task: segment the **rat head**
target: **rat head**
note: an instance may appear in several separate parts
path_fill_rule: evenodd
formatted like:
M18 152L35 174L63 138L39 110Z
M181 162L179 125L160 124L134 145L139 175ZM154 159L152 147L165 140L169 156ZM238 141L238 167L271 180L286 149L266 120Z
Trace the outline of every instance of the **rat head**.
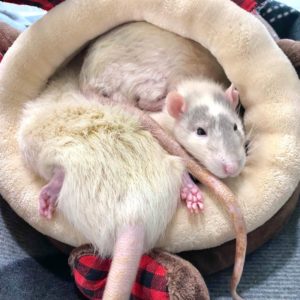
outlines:
M177 90L168 94L166 101L166 112L175 119L173 133L178 142L195 158L211 172L219 178L232 177L237 176L243 168L246 160L245 145L245 135L242 123L236 111L239 99L238 93L232 85L224 92L220 86L213 82L207 81L189 81L181 83Z

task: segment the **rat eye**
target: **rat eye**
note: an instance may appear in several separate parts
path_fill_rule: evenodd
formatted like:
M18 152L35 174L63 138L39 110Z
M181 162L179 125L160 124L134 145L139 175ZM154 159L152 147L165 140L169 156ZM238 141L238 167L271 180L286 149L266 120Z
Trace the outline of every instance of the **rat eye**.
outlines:
M204 129L202 128L198 128L197 131L197 135L203 136L207 134L206 133Z
M237 124L234 124L233 128L235 132L237 129Z

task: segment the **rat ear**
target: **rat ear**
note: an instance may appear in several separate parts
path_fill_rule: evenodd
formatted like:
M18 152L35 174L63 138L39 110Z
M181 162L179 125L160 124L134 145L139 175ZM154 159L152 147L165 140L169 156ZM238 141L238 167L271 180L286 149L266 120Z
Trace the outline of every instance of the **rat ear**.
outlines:
M186 103L182 95L181 95L176 91L171 91L173 92L169 92L166 98L166 107L169 114L176 119L178 119L181 115L183 113L186 111Z
M239 93L235 88L233 84L232 83L228 89L227 87L227 90L225 92L227 98L230 102L235 110L238 105L239 101Z

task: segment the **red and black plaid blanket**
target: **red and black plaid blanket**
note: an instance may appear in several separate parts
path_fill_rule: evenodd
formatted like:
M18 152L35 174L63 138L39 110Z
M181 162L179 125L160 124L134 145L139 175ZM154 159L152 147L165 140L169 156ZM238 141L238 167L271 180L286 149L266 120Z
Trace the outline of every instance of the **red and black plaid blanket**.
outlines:
M83 254L77 256L71 266L76 284L79 289L87 298L95 300L102 299L102 297L111 261L109 258L104 260L96 256L92 253L88 254ZM169 299L167 284L166 269L150 256L144 255L141 260L137 276L132 290L130 300L137 300L148 299L155 300L165 300Z

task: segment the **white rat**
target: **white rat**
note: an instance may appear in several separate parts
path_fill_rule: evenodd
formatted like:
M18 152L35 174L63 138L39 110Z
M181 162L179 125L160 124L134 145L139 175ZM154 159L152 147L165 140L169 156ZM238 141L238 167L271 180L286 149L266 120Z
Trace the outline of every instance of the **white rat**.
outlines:
M167 93L175 88L180 81L190 77L203 76L218 82L223 82L227 83L225 74L221 66L210 52L198 43L145 22L132 22L115 28L93 41L87 50L80 74L80 88L86 95L92 91L100 96L108 97L111 101L135 105L144 110L153 111L161 111Z
M50 85L41 96L26 105L18 134L18 139L23 158L29 167L48 182L42 189L40 195L40 213L50 219L56 206L76 229L84 235L95 246L101 257L114 256L103 299L128 299L137 270L141 255L154 247L166 228L177 207L184 164L179 157L169 155L149 132L142 128L138 119L117 106L105 105L86 100L72 83L61 80Z

